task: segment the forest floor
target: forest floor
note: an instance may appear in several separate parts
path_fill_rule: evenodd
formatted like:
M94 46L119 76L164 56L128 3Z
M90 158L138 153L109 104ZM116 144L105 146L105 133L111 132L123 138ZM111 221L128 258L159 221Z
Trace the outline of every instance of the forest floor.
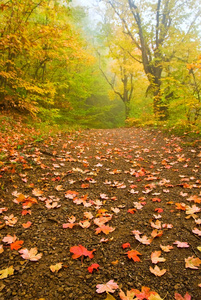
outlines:
M61 300L136 299L201 300L201 294L201 167L201 147L198 142L192 143L183 142L182 138L166 135L158 130L134 128L121 128L123 129L89 130L59 135L39 141L32 138L25 143L23 135L9 138L8 132L1 136L0 181L0 290L0 299L19 300L26 299ZM149 291L154 291L161 296L155 295ZM38 253L32 249L37 248Z

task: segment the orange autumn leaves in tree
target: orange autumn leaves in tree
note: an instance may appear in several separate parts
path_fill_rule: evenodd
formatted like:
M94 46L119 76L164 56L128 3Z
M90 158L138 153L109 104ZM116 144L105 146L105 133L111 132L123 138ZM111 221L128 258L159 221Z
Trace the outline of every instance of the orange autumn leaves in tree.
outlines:
M187 64L187 69L190 70L200 69L201 71L201 55L199 56L198 57L198 58L196 62L191 63Z

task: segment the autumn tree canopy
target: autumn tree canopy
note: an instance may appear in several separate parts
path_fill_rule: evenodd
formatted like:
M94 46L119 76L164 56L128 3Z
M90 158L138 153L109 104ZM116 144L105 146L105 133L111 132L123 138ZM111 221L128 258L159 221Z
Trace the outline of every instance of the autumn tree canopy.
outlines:
M124 0L120 1L112 0L103 0L108 5L108 9L112 8L115 14L113 21L119 23L122 23L125 36L132 39L133 47L137 47L141 53L141 60L145 72L150 83L149 90L153 92L154 98L153 102L155 115L161 119L167 118L169 101L173 94L168 91L168 88L165 92L162 87L162 80L166 75L165 64L170 62L176 58L180 59L183 57L177 57L179 48L188 41L191 40L191 46L192 48L198 38L197 32L198 26L200 23L200 1L186 1L170 0L144 1ZM186 56L190 52L190 48L186 48L182 56Z
M93 5L89 11L85 7L73 5L72 1L46 0L22 0L10 1L2 0L0 6L0 107L25 112L48 122L79 122L83 125L100 126L123 126L125 118L142 119L144 123L149 119L151 123L168 120L182 120L192 125L199 124L201 112L200 89L200 20L200 0L191 1L169 0L106 0L98 1L94 0L93 4L100 5L101 18L97 13ZM96 15L98 20L93 21Z

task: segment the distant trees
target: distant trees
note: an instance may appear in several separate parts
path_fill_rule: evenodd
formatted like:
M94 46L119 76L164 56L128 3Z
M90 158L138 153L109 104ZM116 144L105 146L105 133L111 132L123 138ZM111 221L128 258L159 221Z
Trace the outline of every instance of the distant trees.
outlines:
M104 35L104 47L109 50L105 56L107 63L107 68L105 71L102 67L101 62L101 53L98 52L99 56L99 66L104 77L110 86L111 90L109 94L111 98L119 97L123 101L125 109L125 118L127 119L129 116L131 108L130 104L134 97L134 93L135 89L136 79L139 78L143 71L137 55L140 57L138 49L133 48L131 40L125 37L122 31L122 26L117 25L113 26L110 24L109 28L104 30L103 37ZM134 55L136 60L133 60Z

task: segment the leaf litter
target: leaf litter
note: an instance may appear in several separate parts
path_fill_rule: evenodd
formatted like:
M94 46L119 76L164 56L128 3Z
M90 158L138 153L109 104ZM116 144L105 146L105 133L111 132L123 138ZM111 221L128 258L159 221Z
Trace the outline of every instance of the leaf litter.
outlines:
M165 136L161 131L130 128L131 129L91 130L68 133L33 144L30 138L18 149L18 141L12 146L15 154L0 164L0 176L6 190L2 189L0 215L1 240L0 245L0 277L2 284L0 296L6 299L77 299L81 300L116 299L164 299L199 299L201 282L200 269L201 196L200 165L201 167L200 147L182 147L182 138L174 136ZM5 140L4 148L8 147ZM23 156L23 160L18 158Z

